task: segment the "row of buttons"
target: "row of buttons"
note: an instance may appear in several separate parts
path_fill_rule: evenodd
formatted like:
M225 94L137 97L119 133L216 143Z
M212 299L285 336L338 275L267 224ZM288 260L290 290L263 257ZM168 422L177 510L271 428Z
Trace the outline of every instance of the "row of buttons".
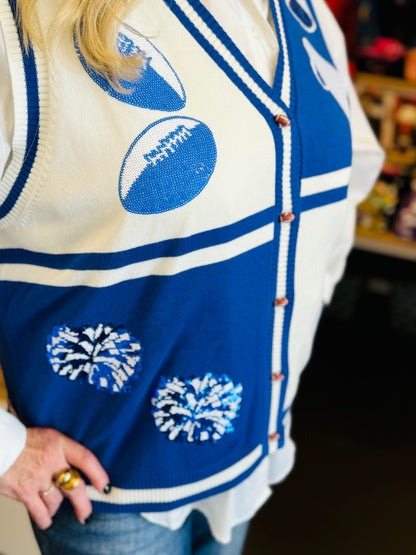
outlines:
M291 121L285 114L279 114L274 116L274 120L279 126L283 127L287 127L291 125ZM292 223L295 219L295 215L291 212L282 213L279 217L279 223ZM278 298L273 301L273 306L283 308L289 304L289 299L285 297L281 297L283 298ZM270 376L272 381L283 381L285 378L282 373L274 373ZM269 435L268 438L269 441L277 440L281 437L279 433L276 432Z
M278 114L274 116L274 120L279 126L284 127L290 126L291 122L289 118L284 114ZM295 219L295 215L291 212L284 212L279 217L279 223L292 223ZM289 300L285 297L281 298L275 299L273 303L274 307L284 307L289 304Z

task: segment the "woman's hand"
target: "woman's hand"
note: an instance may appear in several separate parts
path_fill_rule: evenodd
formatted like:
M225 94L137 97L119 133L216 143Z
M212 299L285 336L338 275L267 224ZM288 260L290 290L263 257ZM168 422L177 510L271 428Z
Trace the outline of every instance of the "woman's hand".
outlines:
M0 493L23 503L38 526L42 529L48 528L52 523L52 518L57 511L63 499L63 492L57 487L53 488L47 495L40 495L50 488L54 476L70 466L74 466L85 474L97 490L101 492L108 491L109 479L107 474L93 453L80 444L57 431L49 428L28 428L26 444L24 449L14 463L0 478ZM73 506L77 518L83 524L92 512L92 505L86 493L85 484L82 480L80 485L74 489L65 492Z

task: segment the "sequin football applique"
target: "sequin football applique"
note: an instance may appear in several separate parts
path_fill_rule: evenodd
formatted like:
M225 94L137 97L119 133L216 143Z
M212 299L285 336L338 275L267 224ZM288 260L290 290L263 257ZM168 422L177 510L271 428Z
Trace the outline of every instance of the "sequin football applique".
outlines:
M152 110L171 111L181 110L186 105L186 97L184 89L176 73L164 55L147 39L134 30L124 25L123 30L118 33L117 42L118 50L122 56L141 54L144 62L137 79L129 81L121 80L120 84L124 90L117 90L112 87L106 78L102 76L89 66L81 52L75 36L74 41L75 50L84 69L95 83L112 97L121 102L138 107Z
M200 194L208 183L215 169L217 158L216 142L209 127L201 121L187 117L169 117L151 124L134 141L124 159L119 180L119 192L121 203L127 211L137 214L154 214L176 209L188 203Z
M107 325L99 324L95 326L87 326L72 329L66 325L56 325L47 339L47 357L55 373L72 381L78 380L93 386L100 390L107 391L113 394L130 392L132 382L136 380L141 370L141 344L124 328Z
M215 443L226 435L234 432L234 421L239 415L243 388L241 384L234 384L226 374L219 376L212 373L208 373L201 377L181 378L175 377L171 378L161 377L152 400L152 413L157 427L170 441L186 441L190 443L203 444Z

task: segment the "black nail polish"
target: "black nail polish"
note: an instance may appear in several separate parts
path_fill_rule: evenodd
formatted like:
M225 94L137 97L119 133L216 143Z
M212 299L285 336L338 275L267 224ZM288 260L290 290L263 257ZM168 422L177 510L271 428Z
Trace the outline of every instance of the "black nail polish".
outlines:
M85 519L84 524L89 524L91 521L93 517L93 514L91 514Z
M106 485L103 490L105 494L109 494L111 491L111 489L112 487L110 483Z

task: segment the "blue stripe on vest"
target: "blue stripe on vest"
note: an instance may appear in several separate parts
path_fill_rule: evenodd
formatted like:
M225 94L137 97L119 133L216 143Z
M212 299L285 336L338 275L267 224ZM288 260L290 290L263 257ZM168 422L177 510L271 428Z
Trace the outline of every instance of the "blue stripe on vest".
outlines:
M31 251L23 249L6 249L0 250L0 264L29 264L62 270L70 269L75 270L108 270L120 268L130 264L165 257L177 257L201 249L225 243L272 223L275 217L275 207L271 207L230 225L207 231L198 233L186 238L171 239L134 248L125 251L106 253L51 254Z
M27 53L24 48L20 27L18 25L19 41L21 46L26 83L27 107L28 119L26 145L24 161L15 182L3 204L0 207L0 218L4 218L13 208L18 200L25 186L33 165L38 147L39 133L39 96L37 84L37 74L35 58L31 46ZM17 21L16 0L9 0L10 6L17 26Z
M344 186L332 190L314 194L301 197L301 211L306 211L320 207L330 204L338 202L347 198L348 190L348 186Z

